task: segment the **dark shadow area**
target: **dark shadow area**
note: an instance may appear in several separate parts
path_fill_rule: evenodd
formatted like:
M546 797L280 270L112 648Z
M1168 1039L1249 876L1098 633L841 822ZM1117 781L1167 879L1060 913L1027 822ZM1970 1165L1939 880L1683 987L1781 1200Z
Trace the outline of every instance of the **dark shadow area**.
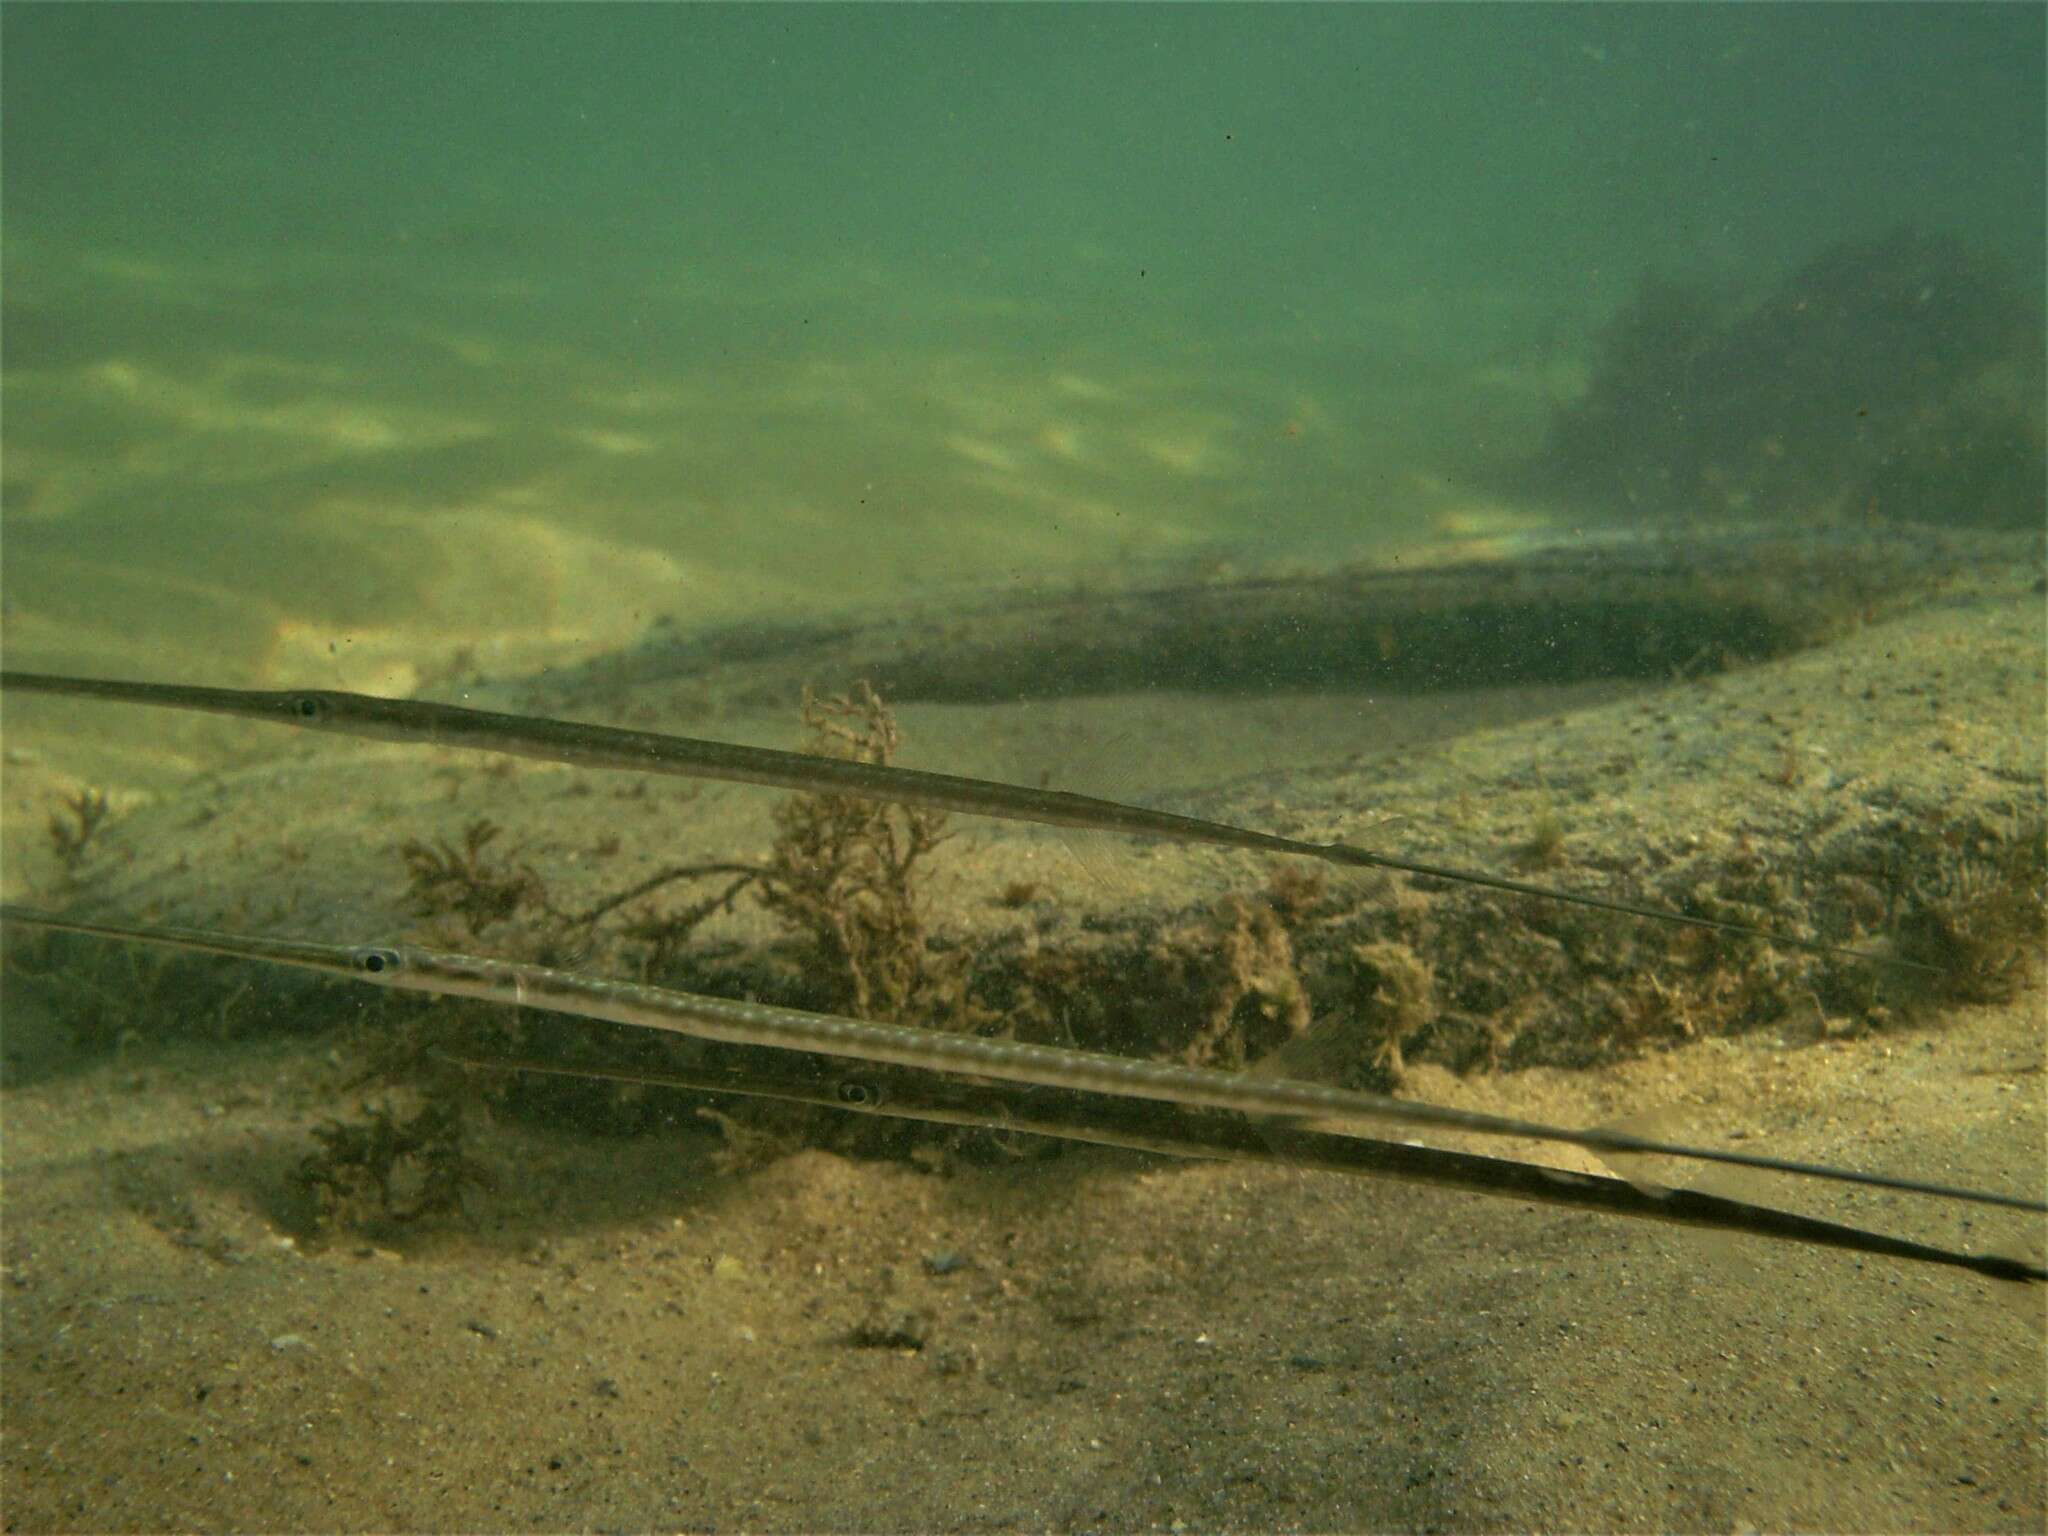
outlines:
M1168 690L1225 695L1370 690L1419 695L1471 688L1697 676L1796 652L1925 597L1953 572L1987 557L1979 536L1897 527L1792 532L1749 527L1712 531L1671 528L1640 537L1596 537L1453 564L1350 566L1319 572L1170 582L1147 588L1007 595L939 612L853 616L837 621L733 626L690 633L659 629L634 650L550 675L549 686L576 695L657 680L716 677L727 702L780 707L806 683L837 688L865 678L894 703L974 704Z
M1956 527L2039 528L2048 505L2048 468L2044 468L2044 317L2038 296L1960 239L1905 228L1876 239L1838 242L1798 269L1760 303L1738 304L1705 286L1652 278L1598 336L1587 392L1556 412L1542 457L1519 477L1516 489L1572 506L1662 522L1724 521L1732 517L1795 523L1831 516Z

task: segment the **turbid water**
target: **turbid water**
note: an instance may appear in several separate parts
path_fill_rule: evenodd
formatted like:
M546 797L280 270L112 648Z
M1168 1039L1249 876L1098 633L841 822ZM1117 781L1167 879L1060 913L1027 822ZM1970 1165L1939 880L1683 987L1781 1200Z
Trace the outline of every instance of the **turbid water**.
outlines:
M894 718L894 766L1567 891L1889 956L1906 967L1240 846L1162 842L400 741L369 741L7 690L0 764L0 895L96 922L477 953L620 984L1225 1071L1311 1045L1347 1090L1564 1128L1666 1113L1673 1140L2036 1197L2043 1191L2043 405L2048 93L2039 8L328 8L0 6L1 639L10 671L401 700L787 753L819 746L798 712L876 685ZM2042 1529L2045 1427L2039 1333L1978 1274L1288 1165L1051 1146L991 1084L919 1079L930 1107L1015 1114L1012 1133L660 1085L792 1073L743 1049L93 940L6 935L0 1486L9 1522L31 1529ZM1765 1179L1670 1198L1762 1207L1972 1256L2029 1252L2036 1216ZM1608 1176L1576 1147L1488 1146L1576 1181ZM1129 1130L1062 1099L1042 1128ZM1483 1156L1449 1130L1389 1158ZM1160 1138L1221 1151L1212 1119Z
M1658 1521L2024 1526L2040 1466L2034 1332L1982 1281L1630 1232L1597 1217L1270 1167L1133 1164L1108 1151L1043 1161L930 1143L912 1165L807 1151L724 1097L724 1157L772 1161L750 1173L703 1172L692 1099L631 1085L656 1136L594 1143L515 1096L467 1133L464 1152L492 1177L467 1195L470 1216L322 1236L294 1167L312 1155L308 1124L357 1113L329 1030L359 1015L348 998L250 988L247 979L96 960L90 979L145 1001L113 1012L40 955L10 976L11 1380L92 1383L23 1388L16 1409L60 1459L16 1460L12 1486L63 1524L73 1446L58 1424L75 1389L111 1404L89 1456L133 1491L102 1507L176 1519L190 1478L233 1471L263 1521L370 1521L411 1524L552 1520L566 1510L793 1524L1080 1523L1097 1507L1182 1518L1190 1497L1244 1525L1628 1523ZM1837 840L1808 844L1809 892L1855 880L1870 825L1838 815L1843 782L1967 818L2034 814L2008 773L2039 746L2030 722L1901 759L1884 720L1854 707L1870 680L1964 720L1992 719L1995 678L2038 674L2029 574L1999 560L1838 641L1766 666L1566 705L1537 688L1522 719L1501 699L1436 746L1179 787L1171 802L1231 821L1260 809L1307 836L1346 836L1362 817L1435 857L1480 860L1518 847L1542 808L1656 727L1628 794L1580 800L1566 843L1581 870L1616 868L1686 828L1722 827L1684 870L1702 888L1835 818ZM1947 1182L2040 1189L2039 990L1991 1006L1941 1002L1904 1030L1840 991L1852 965L1815 957L1787 978L1861 1014L1787 1011L1760 1031L1601 1050L1601 981L1580 976L1503 1051L1605 1066L1460 1076L1473 982L1556 988L1546 955L1586 934L1488 901L1372 887L1314 897L1290 923L1290 962L1320 1013L1341 1003L1352 946L1392 921L1440 962L1443 1015L1406 1044L1404 1097L1581 1125L1675 1103L1688 1130L1733 1148L1934 1173ZM413 928L396 840L495 819L565 911L680 861L763 862L765 797L741 786L676 795L540 762L480 775L474 755L325 741L208 780L108 822L71 869L26 841L16 872L86 908L285 933L339 924L369 939ZM1092 880L1057 840L1020 825L955 837L932 853L932 932L980 948L987 978L1031 974L1053 1010L1085 1030L1091 993L1160 984L1148 955L1250 942L1232 902L1286 899L1247 851L1098 848L1114 878ZM1055 744L1086 709L902 705L907 754L990 772ZM1774 1187L1737 1196L1977 1253L2026 1248L2029 1228ZM434 1451L476 1493L370 1477L376 1423L489 1424ZM790 986L769 915L742 902L695 933L738 989ZM1728 971L1649 930L1631 952L1703 1026ZM604 706L647 727L704 682L643 673ZM1668 1465L1726 1469L1650 1480L1632 1454L1558 1471L1607 1422ZM1779 720L1827 742L1828 775L1778 783ZM896 1452L927 1467L914 1483L859 1472L891 1414ZM168 1411L204 1438L142 1477ZM1261 707L1267 730L1326 730L1312 699ZM122 1030L121 1054L99 1062L63 1042L88 1026ZM151 1019L227 1031L227 1044L151 1040ZM180 1320L149 1349L112 1345L169 1305ZM996 1431L1023 1449L1000 1469L959 1448ZM1672 1372L1725 1406L1713 1416L1673 1408ZM630 959L623 928L584 943L589 967ZM679 1408L678 1383L715 1381L722 1413ZM1854 1429L1819 1445L1809 1428L1817 1398ZM1877 1469L1853 1490L1821 1472L1843 1454ZM312 1391L330 1406L314 1428L278 1436ZM530 705L586 713L590 699L524 687ZM1157 1004L1200 1012L1219 971ZM393 1326L432 1368L396 1373ZM744 696L745 668L723 668L717 687ZM521 918L485 936L525 944ZM1880 822L1902 857L1916 834ZM1278 992L1243 1000L1248 1026ZM290 1016L304 1043L265 1032ZM1517 782L1538 750L1545 782Z

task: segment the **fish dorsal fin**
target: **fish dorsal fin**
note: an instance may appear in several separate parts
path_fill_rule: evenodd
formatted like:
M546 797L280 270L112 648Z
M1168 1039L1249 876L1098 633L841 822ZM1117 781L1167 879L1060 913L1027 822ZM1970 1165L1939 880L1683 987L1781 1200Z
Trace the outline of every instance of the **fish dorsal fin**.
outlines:
M1772 1207L1767 1195L1770 1179L1761 1172L1717 1164L1684 1163L1670 1158L1609 1150L1597 1155L1620 1177L1644 1194L1658 1199L1679 1190L1711 1196L1746 1205ZM1670 1104L1636 1113L1601 1126L1600 1130L1666 1142L1686 1142L1697 1137L1685 1106ZM1717 1229L1695 1230L1689 1234L1692 1255L1710 1266L1735 1266L1742 1262L1736 1233Z
M1263 1079L1286 1079L1331 1085L1342 1085L1361 1061L1370 1060L1379 1046L1379 1032L1370 1026L1359 1011L1347 1009L1328 1013L1245 1067L1245 1076Z
M1666 1175L1670 1159L1645 1154L1609 1150L1599 1154L1600 1160L1640 1192L1654 1197L1667 1194L1676 1188L1693 1187L1689 1179ZM1669 1105L1645 1110L1602 1124L1599 1129L1617 1134L1652 1140L1672 1140L1683 1134L1684 1116L1677 1106Z
M1043 787L1068 791L1119 804L1143 803L1146 792L1140 771L1139 740L1135 730L1121 729L1101 738L1087 760L1070 765L1072 771L1050 770L1043 776ZM1145 846L1125 834L1065 826L1056 832L1065 858L1105 904L1119 904L1133 897L1140 886L1129 870L1134 850Z

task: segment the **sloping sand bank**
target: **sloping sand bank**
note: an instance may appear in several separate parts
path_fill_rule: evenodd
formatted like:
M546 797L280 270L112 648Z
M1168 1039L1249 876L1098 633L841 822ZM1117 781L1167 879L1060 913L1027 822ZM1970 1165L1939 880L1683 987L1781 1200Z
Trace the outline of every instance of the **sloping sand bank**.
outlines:
M741 1173L718 1171L719 1131L675 1099L672 1134L606 1138L503 1116L474 1126L469 1150L493 1176L461 1221L316 1239L293 1174L319 1121L354 1112L351 991L18 945L6 992L4 1462L8 1528L767 1529L2041 1529L2048 1464L2040 1324L1982 1283L1941 1273L1278 1170L1185 1165L1105 1152L879 1161L808 1149ZM1668 897L1751 870L1807 893L1826 932L1879 941L1853 895L1886 847L1898 882L1938 880L1937 810L1965 853L2043 813L2039 563L1958 561L1905 598L1735 670L1513 680L1418 696L1294 676L1287 690L925 701L902 679L905 762L1150 799L1188 812L1497 869L1562 832L1540 879ZM1743 995L1758 1020L1698 1011L1618 1039L1630 976L1653 971L1702 1011L1683 947L1474 896L1334 880L1291 944L1316 1006L1340 996L1344 953L1393 911L1439 970L1443 1013L1409 1044L1408 1094L1588 1123L1673 1104L1696 1137L2034 1193L2044 1187L2043 992L1985 1005L1857 992L1830 962ZM490 818L565 907L676 861L761 854L772 795L212 726L180 746L214 767L176 788L97 771L90 737L9 709L9 893L129 917L364 940L413 927L399 843ZM1073 1018L1119 963L1271 883L1266 862L1219 851L1067 843L1047 831L964 823L937 859L933 927L1012 966L1028 951L1072 952ZM651 660L474 694L625 723L793 745L790 678L834 686L904 654L846 634L839 653ZM1750 1196L1972 1249L2038 1244L2040 1224L1882 1196L1766 1186ZM747 903L699 933L699 973L775 982L775 928ZM67 873L41 831L59 790L107 782L126 808ZM1815 992L1810 1015L1772 1011L1795 983Z

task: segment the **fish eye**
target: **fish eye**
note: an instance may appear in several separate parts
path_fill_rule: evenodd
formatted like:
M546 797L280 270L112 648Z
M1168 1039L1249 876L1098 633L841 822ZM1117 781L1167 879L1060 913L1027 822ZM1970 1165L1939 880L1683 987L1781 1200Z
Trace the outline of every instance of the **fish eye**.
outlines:
M881 1093L874 1085L854 1080L847 1080L838 1084L837 1097L843 1105L856 1108L873 1108L881 1102Z
M326 712L324 702L315 694L300 694L291 701L290 708L293 715L301 722L316 722L323 718Z
M402 958L398 951L386 947L371 946L356 949L351 957L355 969L365 974L374 976L394 973L402 968Z

